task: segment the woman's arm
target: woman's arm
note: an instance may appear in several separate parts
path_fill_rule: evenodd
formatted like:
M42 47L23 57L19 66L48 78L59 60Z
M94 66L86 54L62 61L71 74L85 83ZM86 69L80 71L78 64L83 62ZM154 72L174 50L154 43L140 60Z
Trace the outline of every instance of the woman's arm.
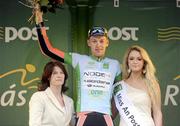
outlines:
M154 122L155 124L155 126L163 126L162 115L161 107L155 106L153 108L153 114L152 112Z
M44 105L42 101L42 98L38 95L40 94L37 93L33 94L30 100L29 105L29 126L41 126L43 114Z
M152 104L152 114L155 125L156 126L163 126L163 120L161 108L161 93L159 84L157 82L156 91L156 102L155 100Z

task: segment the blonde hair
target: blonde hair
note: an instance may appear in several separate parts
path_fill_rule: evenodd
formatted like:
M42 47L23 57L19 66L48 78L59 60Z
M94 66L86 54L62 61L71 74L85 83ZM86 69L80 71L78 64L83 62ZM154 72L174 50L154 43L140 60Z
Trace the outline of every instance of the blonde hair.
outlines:
M152 103L156 103L154 104L157 105L161 106L161 96L159 84L157 79L155 75L156 71L156 70L146 50L141 47L137 45L135 45L128 48L128 50L126 52L124 56L122 71L122 75L123 79L128 79L131 73L127 70L129 70L128 61L128 59L130 52L134 50L139 52L141 55L144 61L143 71L144 71L146 72L142 72L143 76L144 79L147 86L148 92L151 98Z

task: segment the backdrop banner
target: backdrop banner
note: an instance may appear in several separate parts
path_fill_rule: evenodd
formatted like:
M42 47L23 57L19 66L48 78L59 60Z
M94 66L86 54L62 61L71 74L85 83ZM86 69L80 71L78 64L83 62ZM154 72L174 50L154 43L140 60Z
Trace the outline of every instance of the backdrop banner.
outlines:
M64 4L63 9L57 10L56 14L48 13L44 15L45 19L49 19L45 23L50 41L51 40L54 47L61 49L67 52L89 53L86 40L88 28L92 26L102 26L108 28L108 36L110 40L110 44L107 50L106 56L119 60L122 63L124 53L127 48L132 45L139 45L146 49L150 55L153 62L157 69L157 77L158 77L162 94L162 107L164 126L179 126L180 108L180 55L180 0L165 0L145 0L141 1L137 0L128 1L120 0L100 0L93 6L75 6L70 5L71 0L68 0L68 2ZM32 15L31 9L24 6L17 1L13 0L7 1L0 1L0 126L27 126L29 117L28 106L29 100L31 96L37 89L37 85L40 81L41 76L44 65L51 59L41 54L37 40L35 25L27 22L28 18ZM71 67L66 66L69 74L68 85L69 89L67 95L74 98L77 93L73 84L74 80L74 75ZM118 126L119 122L119 117L117 117L115 121L115 126ZM79 4L87 4L83 2Z

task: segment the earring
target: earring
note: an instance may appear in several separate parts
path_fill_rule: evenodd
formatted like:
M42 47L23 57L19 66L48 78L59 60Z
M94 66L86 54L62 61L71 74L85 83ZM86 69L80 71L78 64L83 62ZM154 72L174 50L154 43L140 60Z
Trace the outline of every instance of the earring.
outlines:
M127 72L130 73L131 73L131 69L128 69Z
M144 75L146 72L145 68L142 72Z

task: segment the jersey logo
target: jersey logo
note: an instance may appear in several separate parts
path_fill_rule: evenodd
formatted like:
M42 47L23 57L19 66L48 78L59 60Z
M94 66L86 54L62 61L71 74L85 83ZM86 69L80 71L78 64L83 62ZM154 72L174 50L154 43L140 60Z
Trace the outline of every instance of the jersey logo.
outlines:
M109 69L109 64L108 63L104 63L103 66L104 69Z

